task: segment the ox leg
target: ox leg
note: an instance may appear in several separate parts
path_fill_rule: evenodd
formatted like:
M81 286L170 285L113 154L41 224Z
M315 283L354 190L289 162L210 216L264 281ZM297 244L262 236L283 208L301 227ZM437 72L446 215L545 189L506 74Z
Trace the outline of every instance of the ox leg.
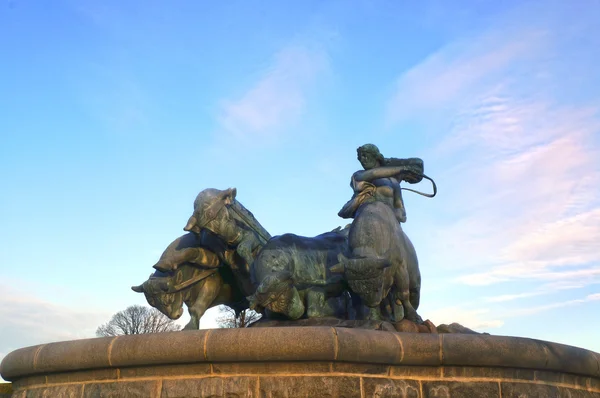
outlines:
M358 319L383 320L383 314L381 313L380 306L393 282L392 277L391 268L392 264L386 256L378 255L374 249L369 247L359 247L352 250L351 256L347 257L341 255L337 256L344 271L347 282L353 294L359 296L362 302L368 309L366 314L357 315Z
M258 286L255 293L247 298L250 304L251 309L265 308L273 312L285 315L287 317L294 320L299 319L304 315L305 311L304 298L293 284L291 272L286 271L273 272L264 277Z
M381 320L385 320L384 319L379 306L375 306L377 307L369 307L369 313L366 319L379 321Z
M359 295L353 292L350 292L351 300L351 308L352 310L350 319L357 320L363 320L367 319L368 315L368 308L364 305L363 301Z
M325 316L323 312L325 304L325 293L320 289L309 289L306 293L306 304L307 310L306 314L308 318L321 317Z
M387 304L391 311L389 311L389 319L393 322L400 322L405 316L404 306L403 306L401 301L397 299L398 296L396 287L394 285L386 298Z
M397 304L402 304L404 311L404 317L409 320L418 323L419 317L410 300L409 277L407 268L405 264L399 264L394 275L394 281L396 289L395 298ZM401 319L397 319L399 322Z
M190 321L184 328L184 330L195 330L199 329L200 320L208 308L210 308L218 295L221 287L220 279L214 276L218 274L214 274L203 280L194 292L194 293L198 292L189 300L194 301L187 305L190 316Z
M306 304L307 310L306 314L308 318L337 316L335 315L343 311L341 303L338 298L332 298L328 299L326 293L323 289L313 288L306 291Z

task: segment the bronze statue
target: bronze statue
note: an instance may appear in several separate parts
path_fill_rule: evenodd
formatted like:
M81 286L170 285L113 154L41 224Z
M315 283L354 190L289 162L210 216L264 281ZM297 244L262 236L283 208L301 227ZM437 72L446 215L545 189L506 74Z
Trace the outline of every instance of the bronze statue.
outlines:
M380 152L377 146L370 144L365 144L357 149L357 157L365 171L374 170L369 173L358 171L352 176L350 185L357 195L364 191L367 195L369 190L362 189L368 184L372 184L381 189L380 193L393 198L392 202L397 220L400 222L406 222L406 212L402 196L402 190L408 190L429 197L434 197L436 193L435 183L434 185L434 194L426 194L410 189L400 187L400 182L404 181L414 184L419 182L424 178L434 181L423 175L423 161L418 158L399 159L395 158L385 158ZM346 204L338 214L341 218L353 218L355 212L357 208L354 198ZM391 174L392 170L390 167L402 167L403 173Z
M183 230L199 234L202 229L208 230L215 234L225 242L228 247L233 248L245 261L245 272L249 273L252 262L264 244L271 238L270 234L266 231L248 210L235 199L237 192L234 187L223 191L215 189L206 189L199 193L194 203L194 211Z
M423 323L416 311L419 305L421 279L415 249L401 228L406 216L401 190L408 190L432 197L437 193L426 194L399 186L401 182L418 183L424 178L433 181L423 174L423 161L417 158L406 159L384 158L375 145L366 144L356 150L363 169L354 173L351 179L353 197L338 214L344 218L353 218L352 224L314 237L305 237L289 234L272 237L246 208L236 200L237 189L206 189L200 192L194 202L194 211L183 230L191 232L175 240L165 251L154 267L157 271L142 285L132 287L137 292L144 292L149 303L172 318L180 317L184 301L193 317L186 328L198 328L200 316L211 306L225 304L239 311L250 307L263 313L263 321L335 318L359 322L391 322L404 329L407 322Z
M251 307L259 310L264 308L272 312L285 315L288 319L310 318L332 316L348 319L348 303L340 298L347 297L348 286L342 274L331 271L337 263L337 259L347 248L347 230L340 229L313 237L306 237L289 234L273 237L263 248L252 264L252 279L257 287L256 293L248 297Z
M220 238L227 248L234 250L244 259L250 273L246 275L246 289L252 308L259 311L265 310L294 319L305 317L342 316L346 309L340 307L340 298L348 291L341 275L332 272L328 269L337 263L337 256L345 250L347 230L334 231L310 238L287 234L272 238L248 210L243 207L235 198L237 192L235 188L225 190L207 189L199 193L194 203L194 212L184 229L192 231L197 234L204 230L208 231Z
M184 329L198 329L200 319L208 308L221 304L225 304L233 308L236 313L248 308L248 303L245 297L254 290L244 291L247 284L243 278L236 277L234 270L240 265L244 265L244 260L236 256L234 252L226 249L220 240L207 231L203 231L198 236L191 233L186 234L173 241L165 250L158 263L153 267L157 269L143 284L131 287L135 292L144 293L147 301L151 306L156 308L171 319L177 319L182 315L184 302L188 308L191 319ZM225 261L232 265L223 267Z
M423 177L423 162L419 159L385 159L375 145L367 144L357 149L358 158L365 170L355 172L350 182L355 194L338 214L344 218L355 218L350 228L348 245L349 253L347 258L340 258L346 272L350 288L362 298L371 311L371 317L375 319L381 318L380 305L391 309L394 319L398 321L404 318L417 322L421 320L416 311L419 305L421 280L416 251L399 224L407 219L401 195L400 181L419 182ZM381 269L380 273L372 273L376 269ZM388 264L387 268L382 268L381 264Z

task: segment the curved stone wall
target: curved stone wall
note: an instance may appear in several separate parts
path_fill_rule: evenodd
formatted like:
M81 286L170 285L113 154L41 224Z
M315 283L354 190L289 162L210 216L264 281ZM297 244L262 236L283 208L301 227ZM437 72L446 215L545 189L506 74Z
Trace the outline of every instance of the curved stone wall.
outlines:
M12 352L2 361L0 372L5 379L13 381L14 397L46 396L59 397L187 397L191 396L232 397L471 397L600 397L600 355L584 349L531 339L481 335L439 334L419 334L323 327L286 327L277 328L217 329L91 339L54 343L24 348Z

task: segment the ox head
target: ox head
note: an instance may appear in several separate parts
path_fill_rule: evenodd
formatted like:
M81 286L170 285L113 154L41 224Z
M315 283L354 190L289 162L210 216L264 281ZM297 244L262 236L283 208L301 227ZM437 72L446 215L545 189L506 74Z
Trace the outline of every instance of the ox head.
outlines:
M220 233L212 228L208 228L208 224L212 221L216 219L219 214L224 207L230 205L234 202L236 194L236 188L231 188L223 190L208 188L199 193L194 202L194 210L193 214L189 219L183 230L197 234L199 234L202 228L206 228L217 234Z
M297 290L293 285L292 274L286 271L279 271L281 272L271 273L262 280L255 293L247 298L251 309L260 311L262 308L266 308L273 312L282 314L292 319L299 319L305 313L305 307L301 299Z
M132 290L139 293L144 293L146 299L149 305L157 309L162 313L171 319L175 320L180 318L183 313L183 295L181 292L167 293L168 287L167 278L163 277L156 277L152 274L149 279L142 284L137 286L133 286Z

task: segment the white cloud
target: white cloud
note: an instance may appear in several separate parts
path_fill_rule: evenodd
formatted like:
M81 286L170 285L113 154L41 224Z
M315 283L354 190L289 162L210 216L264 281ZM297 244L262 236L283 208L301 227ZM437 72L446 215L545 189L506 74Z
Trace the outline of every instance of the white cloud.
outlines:
M600 277L600 254L597 249L600 241L600 208L568 218L552 221L533 223L529 229L521 229L520 233L516 234L514 240L502 249L500 257L503 264L495 266L484 272L465 275L458 278L462 282L472 285L485 285L500 281L506 281L514 279L547 280L575 280L587 278L584 282L591 283L595 280L589 278Z
M584 287L593 285L600 284L600 278L587 277L585 278L577 278L575 281L571 280L562 280L565 276L565 272L559 272L556 276L560 278L560 280L547 283L532 291L514 294L508 294L496 296L484 297L483 300L489 303L498 303L512 301L532 297L544 295L550 295L563 290L580 289Z
M508 316L524 316L555 308L578 305L597 299L597 295L536 307L522 308L529 299L567 289L576 295L580 289L600 282L600 198L597 188L600 184L600 96L584 83L586 79L597 81L600 77L590 60L580 58L592 47L585 48L582 39L593 36L590 23L578 23L578 29L567 29L555 10L556 17L537 19L531 24L527 18L515 18L509 30L503 23L490 23L488 32L446 46L398 78L386 109L386 121L392 125L423 120L421 126L433 148L423 156L432 175L438 184L440 216L422 227L429 231L425 247L419 249L421 263L443 270L443 279L451 275L454 283L476 286L502 284L502 294L480 300L494 310L494 317L487 317L488 309L443 308L424 314L437 323L457 321L475 329L481 324L499 326ZM521 309L502 311L504 303L517 300ZM571 79L573 69L578 71L578 79ZM456 285L447 284L445 289L455 289ZM524 281L518 285L505 282Z
M525 292L527 293L510 294L490 297L486 297L485 296L484 301L492 303L495 303L511 301L519 299L531 297L539 295L544 294L543 292Z
M591 294L586 297L587 300L590 301L600 300L600 293L593 293L595 294Z
M318 76L328 69L328 61L326 53L321 49L293 45L283 49L275 56L272 64L264 73L258 82L238 99L223 101L220 122L225 129L239 138L250 136L271 134L298 119L306 108L307 97L317 81Z
M600 200L597 189L600 184L600 150L595 139L600 132L600 97L583 103L559 94L572 91L566 76L556 75L560 71L569 71L565 65L575 61L551 46L558 35L566 52L580 38L549 23L545 26L515 25L506 32L494 25L487 34L447 46L400 77L395 92L388 105L388 120L393 122L417 114L442 112L446 117L438 125L451 125L450 133L438 138L439 144L431 151L429 167L445 171L437 177L444 208L451 209L455 221L434 226L431 260L445 267L465 270L478 268L456 279L469 285L486 285L518 279L544 281L598 275L600 271ZM573 43L564 38L570 35Z
M407 118L436 109L443 109L456 100L464 101L486 82L493 81L500 75L517 59L533 56L543 45L545 36L541 31L533 30L510 32L493 30L475 40L471 37L447 46L399 77L395 85L395 91L387 106L387 123L395 123Z
M521 308L511 309L511 311L503 315L503 317L516 317L533 315L542 312L554 309L572 306L594 301L600 300L600 292L595 294L591 294L582 299L568 300L566 301L553 303L545 305L527 308Z
M438 168L450 170L437 177L446 207L452 210L457 221L435 226L436 262L458 268L478 268L478 272L470 273L458 279L464 283L482 285L500 282L518 278L551 278L552 267L593 267L585 272L593 274L600 266L600 252L596 249L600 238L600 202L596 188L600 182L600 156L594 144L594 136L598 134L599 118L588 109L571 109L555 104L546 106L540 101L509 100L506 95L502 106L493 111L488 109L469 119L465 118L456 124L451 136L440 145L441 149L449 142L453 144L452 150L438 149Z

